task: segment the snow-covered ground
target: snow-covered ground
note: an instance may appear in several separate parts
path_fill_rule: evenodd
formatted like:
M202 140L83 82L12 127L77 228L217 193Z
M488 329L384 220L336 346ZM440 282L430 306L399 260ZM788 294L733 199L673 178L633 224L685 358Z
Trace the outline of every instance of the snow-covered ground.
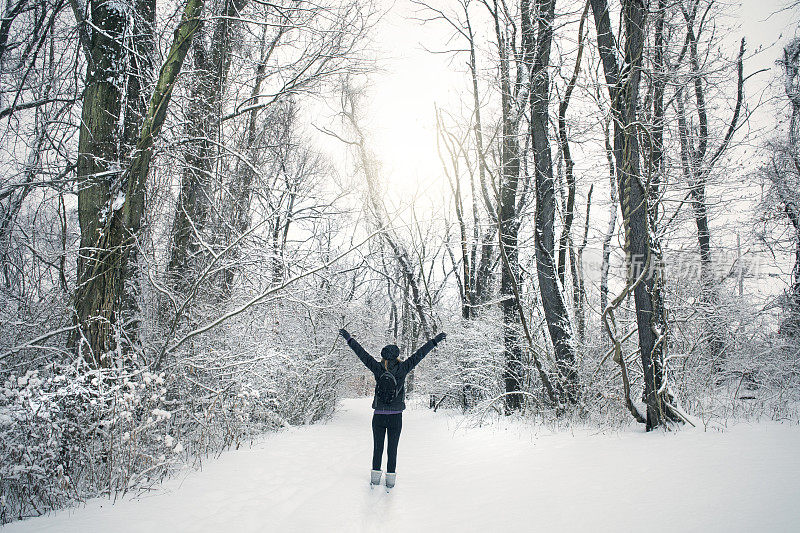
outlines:
M479 428L466 425L461 417L420 408L406 410L399 450L397 486L390 494L368 488L371 443L369 399L345 400L334 418L327 423L281 431L264 437L255 446L225 453L218 459L205 461L202 471L192 471L166 482L156 493L115 503L97 498L78 508L5 526L2 532L256 532L379 531L413 533L451 531L725 531L800 531L800 427L773 424L735 425L722 432L687 429L678 432L646 434L635 427L602 433L588 430L558 432L505 424Z

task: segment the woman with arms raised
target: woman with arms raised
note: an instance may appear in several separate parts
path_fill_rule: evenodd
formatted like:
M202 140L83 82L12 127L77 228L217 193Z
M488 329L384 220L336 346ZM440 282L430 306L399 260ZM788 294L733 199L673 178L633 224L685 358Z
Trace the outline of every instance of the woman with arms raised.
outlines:
M402 426L402 412L405 408L405 379L409 372L439 343L446 338L446 333L440 333L433 339L427 342L405 361L398 361L399 349L397 345L391 344L384 347L381 351L381 362L376 360L353 339L345 329L340 329L339 333L363 363L373 374L376 380L375 392L372 404L374 411L372 425L374 444L371 477L371 486L380 484L382 458L385 438L388 434L387 459L387 472L385 480L387 491L395 486L397 449Z

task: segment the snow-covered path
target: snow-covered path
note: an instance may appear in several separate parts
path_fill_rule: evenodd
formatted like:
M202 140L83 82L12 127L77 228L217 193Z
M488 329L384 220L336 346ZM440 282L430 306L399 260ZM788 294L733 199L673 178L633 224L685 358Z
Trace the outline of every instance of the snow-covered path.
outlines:
M368 488L371 443L369 399L345 400L331 422L269 434L252 447L224 453L219 459L206 461L202 469L171 480L153 494L112 504L107 500L92 500L82 507L5 526L2 533L22 531L73 532L263 532L370 531L415 533L450 531L720 531L800 531L800 427L771 424L739 425L722 432L690 429L671 434L645 434L635 428L601 434L587 430L555 433L518 427L458 428L459 417L418 408L406 410L398 456L397 487L389 494Z

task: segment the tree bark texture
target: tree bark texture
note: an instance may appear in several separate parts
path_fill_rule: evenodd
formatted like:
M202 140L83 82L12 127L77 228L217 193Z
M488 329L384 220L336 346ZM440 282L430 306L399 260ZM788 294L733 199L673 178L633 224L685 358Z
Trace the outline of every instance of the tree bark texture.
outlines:
M648 193L642 180L640 169L640 153L637 129L637 107L645 33L646 2L642 0L623 0L621 7L623 66L618 65L618 48L611 26L607 0L590 0L596 27L598 48L610 94L612 115L614 120L614 151L625 237L625 249L627 254L630 280L643 279L634 289L637 325L644 378L644 399L647 406L647 430L652 429L676 418L669 407L668 394L663 378L663 362L667 331L662 291L663 277L657 245L653 244L654 232L651 224Z
M112 185L121 179L119 144L120 139L119 120L123 102L122 81L125 74L123 41L127 20L126 14L116 6L102 0L93 0L90 7L91 37L91 54L87 69L77 160L78 198L78 209L81 234L75 304L80 336L77 340L78 351L94 367L101 366L101 357L115 348L114 329L118 322L122 293L123 256L119 248L124 237L120 219L111 208L115 199L110 198Z
M122 80L125 75L123 39L127 18L117 5L99 1L91 8L91 57L87 67L87 79L79 138L77 170L79 188L78 211L81 234L75 302L77 333L72 340L78 351L90 365L97 367L110 364L109 354L116 349L123 305L124 287L128 259L136 232L140 228L143 209L143 192L152 154L153 139L163 124L174 84L192 37L200 22L199 17L203 4L202 0L189 0L174 38L172 46L159 75L147 112L141 124L130 166L123 173L122 166L120 116L123 110Z
M533 27L523 29L523 42L532 47L532 60L530 102L531 112L531 135L535 167L536 201L535 242L537 272L543 309L555 355L558 378L556 385L560 403L576 403L578 396L578 378L570 320L556 273L554 255L555 190L550 145L548 135L548 116L550 84L548 70L553 29L555 0L536 0L537 15L537 31L534 45ZM572 197L574 203L574 191Z
M511 56L506 34L501 28L501 17L496 2L493 14L498 47L501 100L500 180L497 202L497 215L500 244L506 252L508 267L501 270L501 305L504 327L504 368L505 408L507 413L520 409L522 405L521 388L524 376L521 343L518 327L518 303L513 294L513 284L519 273L518 243L519 220L517 199L520 182L520 151L518 132L521 110L517 109L520 91L527 90L527 80L522 80L521 75L527 67L524 60L517 62L517 78L513 88L510 70Z

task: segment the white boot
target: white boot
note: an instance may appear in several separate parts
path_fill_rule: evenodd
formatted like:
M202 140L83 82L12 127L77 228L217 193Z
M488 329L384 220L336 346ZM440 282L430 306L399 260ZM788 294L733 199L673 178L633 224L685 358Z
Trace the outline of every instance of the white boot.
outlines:
M380 483L382 472L381 470L371 470L371 480L370 482L371 486L380 485Z
M385 479L385 485L387 492L392 488L395 486L396 477L396 473L387 473Z

